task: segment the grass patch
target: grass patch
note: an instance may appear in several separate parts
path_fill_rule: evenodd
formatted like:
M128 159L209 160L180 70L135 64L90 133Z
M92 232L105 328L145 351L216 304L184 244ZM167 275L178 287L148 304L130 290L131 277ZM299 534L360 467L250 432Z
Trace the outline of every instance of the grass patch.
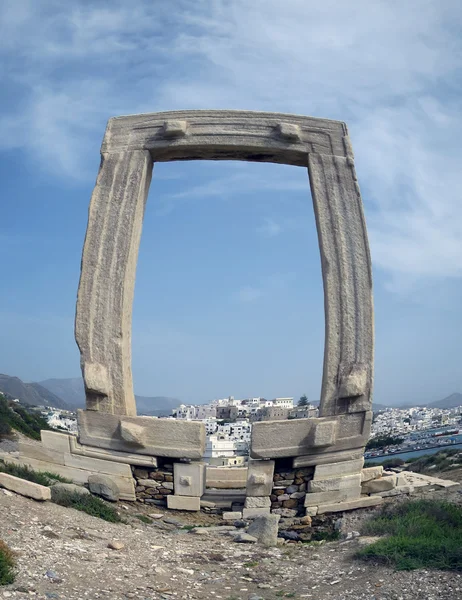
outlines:
M364 524L362 530L364 535L386 536L369 546L359 551L356 556L364 560L376 560L392 564L399 570L411 570L421 568L433 568L445 570L462 570L462 507L441 501L418 500L395 505L385 506L379 514Z
M11 550L6 544L6 543L0 540L0 585L7 585L13 583L15 578L14 568L15 566L14 554Z
M316 542L323 541L329 542L338 540L340 536L340 532L336 530L330 531L324 531L314 531L312 535L311 540ZM309 543L311 542L306 542Z
M76 509L109 522L121 522L121 519L115 508L106 503L101 499L91 495L83 495L77 492L72 492L61 490L58 492L53 494L53 502L62 506Z
M247 568L252 568L258 566L259 563L256 561L253 561L249 562L245 562L243 566Z
M7 438L11 435L12 430L16 430L33 439L40 440L40 430L51 430L46 420L34 411L7 399L4 395L0 393L0 439Z
M140 514L136 514L138 515L133 515L137 518L144 523L148 524L152 524L153 521L148 517L146 515Z
M42 485L49 487L55 482L58 481L64 483L72 483L72 481L61 476L50 472L38 472L33 470L28 467L14 464L7 464L1 461L0 462L0 471L14 476L23 479Z

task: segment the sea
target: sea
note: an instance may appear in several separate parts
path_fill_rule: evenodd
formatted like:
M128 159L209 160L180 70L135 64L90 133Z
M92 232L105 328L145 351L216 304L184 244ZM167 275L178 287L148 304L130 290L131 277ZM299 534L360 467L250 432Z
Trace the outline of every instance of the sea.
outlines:
M379 464L383 463L384 461L397 458L405 460L409 460L410 458L419 457L425 455L434 454L449 448L450 449L457 449L462 451L462 436L454 436L454 438L460 438L460 443L457 439L457 443L447 444L447 445L430 448L411 451L368 458L364 459L368 462Z

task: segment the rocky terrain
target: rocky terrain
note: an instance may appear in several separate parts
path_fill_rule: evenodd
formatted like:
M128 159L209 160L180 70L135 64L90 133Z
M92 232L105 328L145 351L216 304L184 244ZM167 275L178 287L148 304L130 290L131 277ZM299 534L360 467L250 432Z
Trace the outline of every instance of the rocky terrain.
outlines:
M360 562L352 557L356 549L368 541L355 533L360 527L361 520L371 515L371 510L356 511L344 516L341 522L342 537L340 541L305 544L288 542L273 548L234 542L219 516L148 509L138 504L118 504L124 524L111 524L86 514L50 503L39 503L0 489L0 537L17 552L18 573L15 583L0 589L0 598L80 599L95 598L116 600L129 598L150 599L176 599L269 600L283 598L395 600L419 599L434 600L439 599L456 600L462 597L462 576L456 573L424 570L409 572L396 572L390 567ZM449 495L451 500L461 502L462 496L458 487L432 493L442 497ZM136 515L151 516L152 524L144 524Z

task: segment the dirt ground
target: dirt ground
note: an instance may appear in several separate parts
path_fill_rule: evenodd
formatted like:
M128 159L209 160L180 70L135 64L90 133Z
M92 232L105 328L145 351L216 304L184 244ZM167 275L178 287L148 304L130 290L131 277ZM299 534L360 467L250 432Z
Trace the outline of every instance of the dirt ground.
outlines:
M380 600L384 599L395 600L462 600L462 574L425 570L410 572L396 572L390 567L364 563L352 558L363 538L319 544L288 544L268 549L252 544L239 544L214 527L202 535L181 528L181 524L219 524L219 517L153 509L128 504L118 505L126 523L111 524L77 511L50 503L40 503L0 490L0 537L17 552L18 574L14 584L0 588L0 598L81 599L172 599L275 600L279 598L306 598L314 600ZM343 520L343 532L358 530L361 520L371 515L371 509L346 513ZM424 493L462 503L462 495L459 486L447 490ZM140 514L162 513L163 517L146 525L134 516ZM109 549L108 544L115 541L121 542L125 546L119 550Z

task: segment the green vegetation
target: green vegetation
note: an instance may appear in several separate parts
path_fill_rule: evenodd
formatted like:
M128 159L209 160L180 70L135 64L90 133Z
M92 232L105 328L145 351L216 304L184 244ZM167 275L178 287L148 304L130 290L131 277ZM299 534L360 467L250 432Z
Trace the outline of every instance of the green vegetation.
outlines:
M252 568L258 566L259 563L256 561L253 561L249 562L245 562L243 566L247 568Z
M441 501L418 500L395 505L388 505L375 517L365 523L362 529L364 535L387 536L357 552L357 557L366 560L376 560L392 564L399 570L411 570L421 568L435 568L445 570L462 570L462 507Z
M77 492L72 492L61 490L53 495L53 502L62 506L76 509L109 522L120 522L121 520L120 516L114 508L99 498L91 495L83 495Z
M60 505L76 509L110 522L120 522L121 519L116 510L111 506L99 498L91 495L83 495L76 492L70 492L63 490L56 492L52 495L52 501ZM6 464L0 461L0 472L4 472L19 478L24 479L42 485L50 487L56 482L67 483L72 483L72 481L51 472L37 472L26 466L22 466L11 464ZM153 523L146 517L139 515L141 521Z
M384 462L378 461L365 461L364 466L364 468L368 467L379 466L383 466L385 469L399 467L405 464L405 460L398 458L391 458L389 459L382 461Z
M393 445L398 445L403 443L404 439L402 438L392 436L382 435L384 436L379 436L371 439L367 442L366 446L366 450L375 449L379 449L387 447Z
M33 439L40 440L40 430L44 429L49 430L50 428L45 420L39 415L8 399L2 394L0 394L0 440L11 435L14 429Z
M307 542L307 543L323 541L334 541L338 540L340 536L340 532L336 530L326 531L318 530L320 531L314 531L311 538L311 542Z
M152 519L151 519L145 515L141 514L138 514L134 516L144 523L148 524L152 524Z
M308 404L308 399L306 395L302 395L299 400L298 402L298 406L302 407L303 406L307 406Z
M445 449L441 451L433 454L425 455L409 460L409 465L407 469L414 472L421 473L436 471L440 472L449 470L460 467L462 460L462 455L458 449Z
M72 483L72 481L61 476L50 472L37 472L26 466L22 466L14 464L6 464L0 460L0 471L14 476L23 479L42 485L50 487L56 481L64 483Z
M0 540L0 585L7 585L13 583L15 578L14 569L15 565L14 554L6 544L6 543Z

